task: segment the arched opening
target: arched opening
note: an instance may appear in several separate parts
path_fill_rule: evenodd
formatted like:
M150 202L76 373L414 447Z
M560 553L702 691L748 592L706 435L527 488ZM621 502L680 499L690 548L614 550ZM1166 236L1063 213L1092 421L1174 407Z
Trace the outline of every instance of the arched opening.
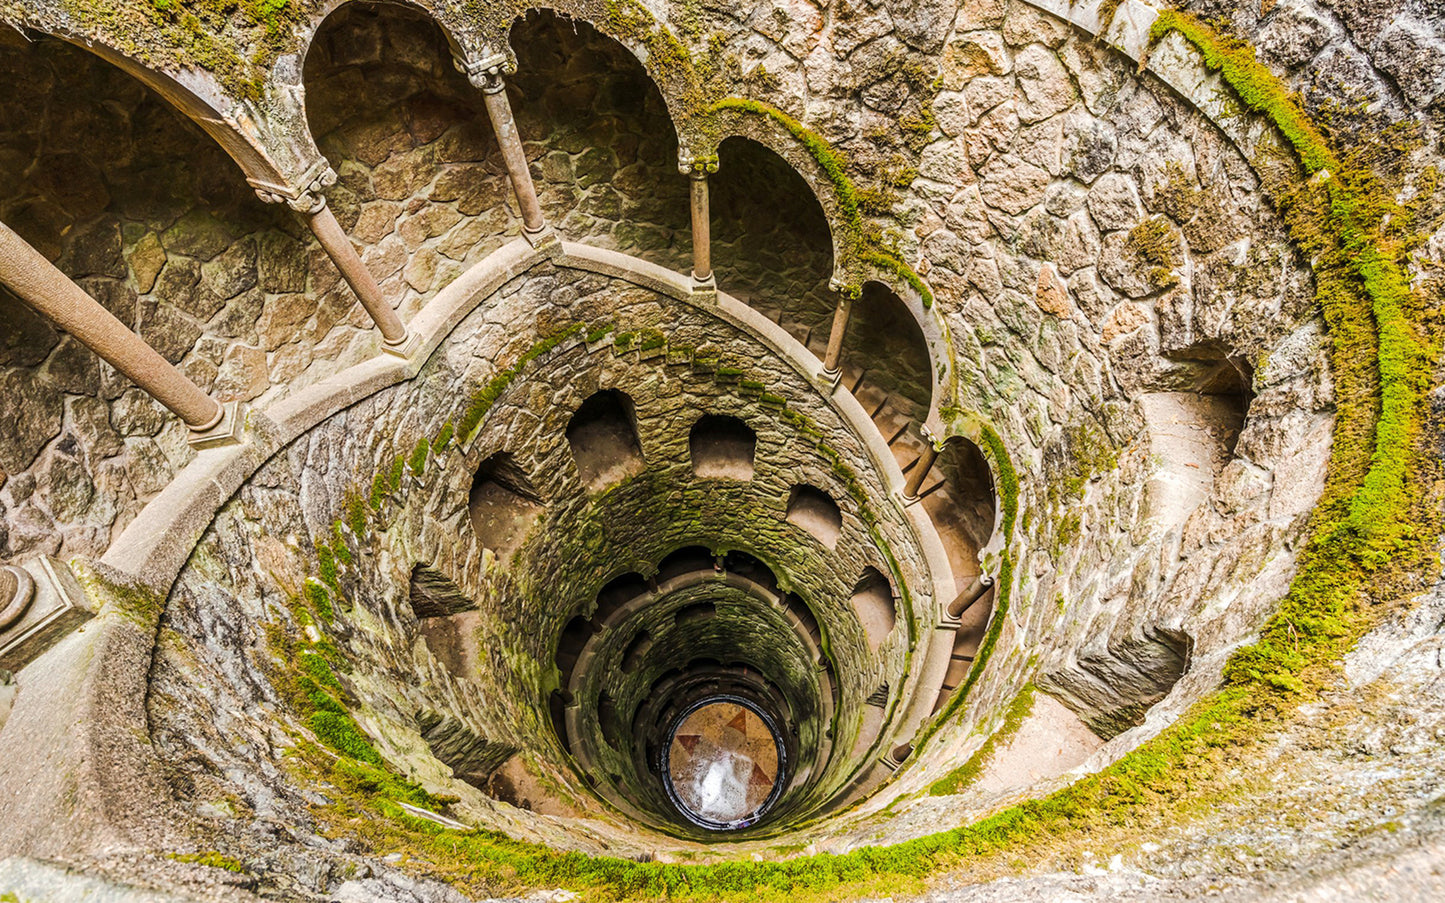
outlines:
M1148 710L1165 697L1188 669L1194 641L1184 630L1147 625L1136 635L1110 640L1101 648L1081 648L1071 666L1041 675L1039 685L1078 715L1096 735L1106 740L1142 723Z
M659 564L655 577L658 583L662 584L680 576L698 571L714 570L716 566L716 558L710 550L701 546L688 546L677 549L665 556Z
M255 400L286 379L275 366L274 346L309 362L311 343L278 336L264 343L256 327L279 294L306 290L306 251L291 210L261 203L235 163L210 136L149 87L92 53L63 41L0 28L0 219L167 359L220 400ZM15 414L0 431L0 467L11 487L32 484L35 490L8 503L7 517L26 523L25 530L0 530L0 559L11 561L38 554L101 556L113 534L165 485L185 458L171 451L164 432L176 421L151 397L116 374L90 350L0 287L0 379ZM314 304L290 295L291 306L310 316ZM114 475L145 473L134 482Z
M945 441L930 474L919 491L923 506L938 530L955 577L955 590L961 590L979 571L978 554L992 536L996 515L996 498L991 471L982 450L973 442L963 436L953 436Z
M566 430L566 436L581 480L589 490L595 491L641 472L645 464L637 434L633 403L627 395L617 390L602 390L587 398L572 416Z
M585 22L538 9L515 21L509 38L519 65L507 82L520 136L537 151L533 161L533 177L546 215L567 239L619 250L686 273L690 256L688 181L677 170L677 137L661 94L637 58L623 46Z
M676 626L684 626L715 618L717 609L714 602L699 602L680 608L674 616L674 622Z
M318 146L339 174L338 184L327 192L328 201L345 231L367 249L362 256L388 298L400 299L405 314L520 230L520 221L507 209L513 200L481 93L453 65L448 40L434 20L418 9L391 3L346 3L324 19L310 45L303 68L307 118ZM351 304L351 297L343 285L333 288L323 305Z
M618 748L620 736L620 728L616 706L614 701L610 694L604 690L599 694L597 713L602 736L606 744L614 749Z
M460 678L474 678L479 674L481 653L478 639L483 629L482 616L474 599L464 593L457 584L430 564L418 563L413 568L409 585L409 600L418 622L418 634L431 652L447 671Z
M509 559L522 545L530 528L542 510L540 499L526 474L508 452L497 452L484 460L477 470L469 496L469 515L475 534L485 547L491 549L502 559Z
M650 588L646 578L635 572L629 572L611 580L598 593L594 615L594 620L600 623L605 621L613 614L634 599L648 592Z
M621 667L624 673L634 673L640 666L646 655L653 645L653 638L650 632L644 629L639 631L625 651L621 663Z
M1246 360L1230 356L1214 342L1205 342L1167 355L1172 367L1160 381L1162 390L1138 394L1137 403L1143 417L1152 470L1147 487L1147 511L1156 529L1167 529L1183 523L1210 497L1216 479L1234 457L1253 398L1253 369Z
M566 723L566 708L568 703L566 695L561 690L553 690L548 697L548 713L555 733L564 751L570 755L572 751L572 743Z
M932 360L921 326L900 298L880 282L866 282L859 297L852 302L840 361L841 379L867 411L889 443L900 465L906 468L919 458L925 444L918 428L928 417L932 390Z
M870 649L876 652L894 629L897 615L891 583L880 571L870 566L866 568L854 589L850 599L850 603L862 627Z
M758 558L744 551L734 550L728 552L724 557L724 568L728 573L740 576L769 589L776 589L778 585L777 578L770 567Z
M580 614L572 618L564 628L560 637L554 662L564 678L564 684L575 666L581 653L587 642L596 632L596 626L592 621Z
M784 160L765 146L746 138L729 137L719 145L719 172L709 180L712 228L712 255L718 286L768 316L805 345L816 346L820 355L826 343L838 296L828 288L834 267L831 231L825 213L808 183Z
M689 445L694 474L702 478L750 480L754 473L754 459L757 441L755 432L742 420L732 416L707 414L698 419L691 429Z
M810 534L830 550L836 547L842 528L842 515L837 503L825 491L809 485L801 484L792 488L786 512L786 520Z

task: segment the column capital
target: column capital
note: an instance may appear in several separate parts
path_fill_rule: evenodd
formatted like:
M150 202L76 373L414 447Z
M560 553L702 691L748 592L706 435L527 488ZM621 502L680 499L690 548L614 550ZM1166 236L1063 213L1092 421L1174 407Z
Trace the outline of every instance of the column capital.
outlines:
M678 164L680 173L696 179L704 178L709 174L718 172L719 160L715 154L698 158L684 152L679 152Z
M260 199L267 203L284 203L299 213L310 214L318 212L327 203L323 192L337 182L337 175L324 157L319 159L290 184L284 185L255 180L248 180Z
M517 68L515 60L503 52L495 52L474 61L453 56L453 61L456 68L465 75L473 86L487 93L497 93L505 88L503 76L514 74Z
M932 447L935 452L941 452L945 443L925 424L920 424L919 430L922 437Z

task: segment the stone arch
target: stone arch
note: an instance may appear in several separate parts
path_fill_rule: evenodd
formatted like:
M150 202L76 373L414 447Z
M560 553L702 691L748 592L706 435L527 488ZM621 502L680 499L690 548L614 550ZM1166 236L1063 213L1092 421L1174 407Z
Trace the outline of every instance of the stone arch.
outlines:
M830 288L838 261L833 224L827 210L794 163L776 149L750 136L732 136L718 144L719 170L709 178L712 227L712 256L718 287L765 314L805 345L825 345L838 294Z
M967 436L955 435L944 440L934 467L934 478L919 490L923 506L937 528L949 558L959 589L979 572L979 552L989 545L995 530L999 508L993 475L988 458L978 444Z
M339 184L327 194L340 223L357 241L390 250L373 256L378 281L393 297L409 289L424 295L461 272L464 263L503 243L503 234L521 228L507 206L511 197L482 94L452 64L453 40L434 18L414 5L345 3L321 23L310 41L302 70L307 126L340 175Z
M515 38L517 23L534 14L544 13L567 22L569 29L579 25L591 29L626 51L638 67L656 87L667 106L669 119L674 125L685 121L691 113L686 105L697 77L690 59L682 58L674 68L666 69L656 66L654 54L649 50L647 43L626 29L616 27L608 16L596 21L561 3L529 3L519 9L514 17L501 24L494 39L498 47L504 47L507 57L517 63L517 74L521 74L523 54L517 54ZM650 27L657 29L665 40L676 40L666 25L653 19ZM634 10L622 15L637 15Z
M600 623L605 622L616 612L630 601L648 592L650 587L648 581L639 573L634 571L625 573L609 581L598 593L593 618Z
M160 96L173 109L190 120L214 140L239 167L249 183L257 189L286 191L294 188L304 191L310 184L308 176L322 159L308 135L294 135L284 125L292 115L262 116L252 102L233 99L217 84L213 75L203 69L186 70L188 85L164 71L147 66L94 36L51 31L32 29L88 52L137 80ZM273 105L281 114L294 114L281 91L272 91L277 97Z
M637 432L634 408L631 398L617 390L601 390L585 400L568 421L566 436L580 479L589 490L596 491L625 478L641 472L645 463Z
M785 515L787 521L812 535L827 548L835 549L842 532L842 514L835 500L827 493L811 485L798 484L791 491Z
M714 553L704 546L692 545L676 549L663 558L659 563L655 578L660 585L671 580L697 571L714 569L717 565Z
M857 616L870 649L875 653L892 633L897 621L897 612L892 585L886 576L876 568L869 566L864 569L853 590L849 603Z
M689 446L694 474L701 478L718 478L750 481L754 473L757 435L742 419L726 415L705 414L696 421L690 431Z
M927 420L933 407L934 370L932 354L922 328L899 296L883 283L871 280L863 284L859 297L853 301L844 340L843 363L858 369L863 381L884 393L883 403L896 410L898 414L920 424Z
M690 224L687 180L679 172L676 130L668 102L652 74L624 44L590 23L545 10L534 10L512 21L510 39L518 69L505 80L520 137L531 146L545 145L534 161L533 174L539 198L548 218L567 239L603 248L620 250L677 271L685 271L690 257Z

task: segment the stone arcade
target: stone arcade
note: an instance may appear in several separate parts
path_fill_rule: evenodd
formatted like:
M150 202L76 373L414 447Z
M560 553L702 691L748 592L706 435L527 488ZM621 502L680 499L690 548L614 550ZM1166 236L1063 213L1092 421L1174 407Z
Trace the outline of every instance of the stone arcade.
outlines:
M1157 899L1217 892L1254 899L1426 898L1445 894L1445 681L1440 672L1441 378L1445 20L1427 2L1358 7L1028 0L799 0L750 6L646 0L526 4L285 0L14 0L0 6L0 545L0 901L572 899Z

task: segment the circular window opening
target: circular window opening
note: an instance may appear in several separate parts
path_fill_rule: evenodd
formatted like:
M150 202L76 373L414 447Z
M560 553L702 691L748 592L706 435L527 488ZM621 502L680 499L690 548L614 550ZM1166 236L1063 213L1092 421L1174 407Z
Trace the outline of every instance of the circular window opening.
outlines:
M750 701L735 696L712 696L692 704L673 721L662 769L666 791L681 814L691 822L710 830L736 830L754 825L771 808L781 794L787 765L785 750L772 717Z

